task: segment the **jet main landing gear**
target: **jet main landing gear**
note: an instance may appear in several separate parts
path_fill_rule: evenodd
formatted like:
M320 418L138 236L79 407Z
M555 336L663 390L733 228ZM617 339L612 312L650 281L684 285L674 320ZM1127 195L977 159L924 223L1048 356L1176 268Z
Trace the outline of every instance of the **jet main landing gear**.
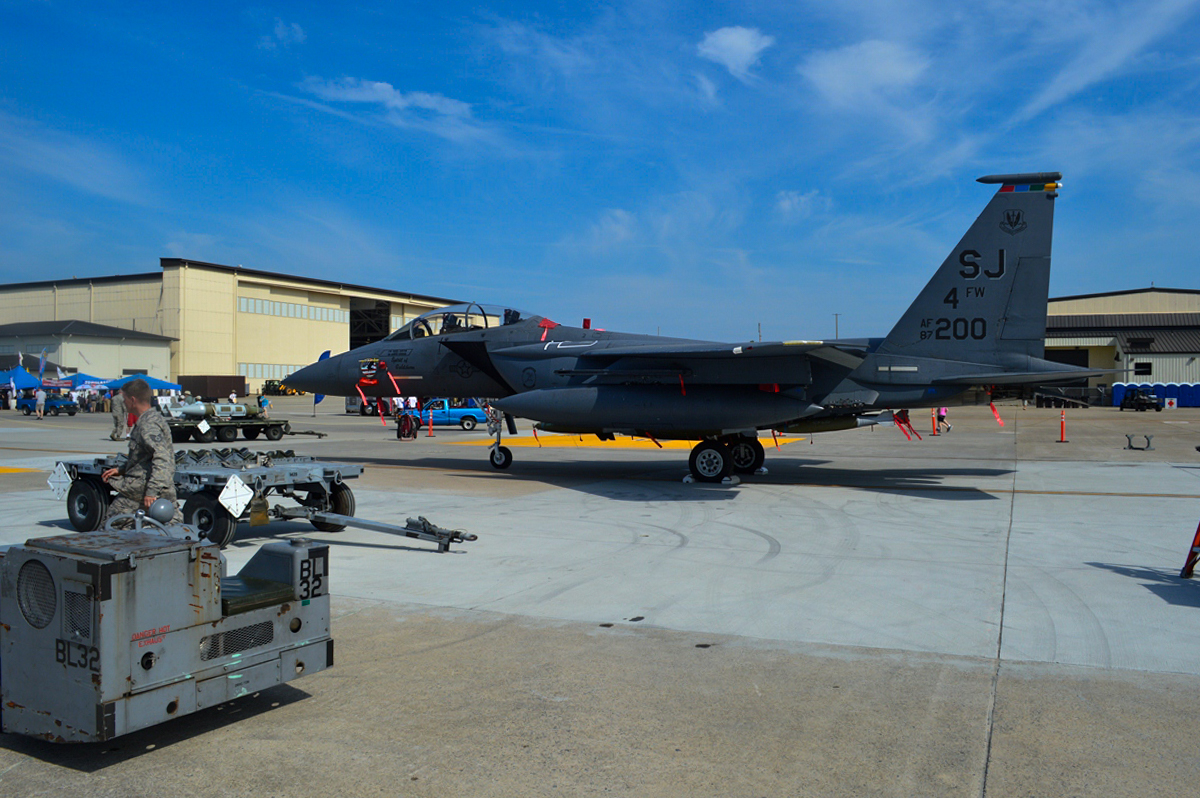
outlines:
M698 482L719 483L734 474L766 473L762 466L765 460L764 448L757 438L744 435L734 435L712 440L703 440L692 449L689 459L689 469L692 477Z

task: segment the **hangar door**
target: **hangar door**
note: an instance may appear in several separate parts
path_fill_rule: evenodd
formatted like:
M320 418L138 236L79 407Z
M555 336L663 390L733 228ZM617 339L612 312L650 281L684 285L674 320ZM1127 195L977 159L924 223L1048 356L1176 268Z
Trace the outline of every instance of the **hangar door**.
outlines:
M382 301L363 299L352 299L350 304L349 345L352 349L380 340L389 334L390 312L390 303Z

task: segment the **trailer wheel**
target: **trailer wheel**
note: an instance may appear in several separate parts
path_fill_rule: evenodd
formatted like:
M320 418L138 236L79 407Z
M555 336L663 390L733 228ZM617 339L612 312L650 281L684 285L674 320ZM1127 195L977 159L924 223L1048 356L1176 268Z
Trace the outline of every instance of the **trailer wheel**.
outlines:
M192 434L190 430L186 429L180 429L172 427L171 432L172 441L175 443L183 443L190 439Z
M94 479L82 478L73 481L67 496L67 507L69 519L73 527L80 532L88 532L98 530L108 507L108 488Z
M229 443L235 441L237 437L237 427L230 425L224 425L216 428L216 436L218 440L224 443Z
M265 437L271 441L279 441L283 436L283 430L282 425L270 425L265 428Z
M182 511L184 523L192 526L207 539L214 542L222 549L226 548L236 535L238 521L211 495L200 493L187 498Z
M204 443L210 443L216 439L216 430L210 426L206 432L201 433L199 429L197 428L192 431L192 436L197 442Z
M245 427L242 431L243 435L246 440L254 440L260 435L261 428L257 427Z
M330 500L331 512L341 515L353 516L356 508L354 495L349 486L344 483L335 483L330 493ZM314 521L311 522L317 530L329 532L336 532L344 529L345 525Z

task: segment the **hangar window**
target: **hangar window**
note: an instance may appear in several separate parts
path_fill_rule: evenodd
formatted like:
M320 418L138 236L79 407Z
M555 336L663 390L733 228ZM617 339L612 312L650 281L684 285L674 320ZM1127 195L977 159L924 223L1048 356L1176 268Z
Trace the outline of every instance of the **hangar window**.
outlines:
M247 371L247 363L238 363L238 371L239 375L244 377L248 376Z
M1149 362L1134 362L1134 372L1135 376L1152 376L1152 364Z

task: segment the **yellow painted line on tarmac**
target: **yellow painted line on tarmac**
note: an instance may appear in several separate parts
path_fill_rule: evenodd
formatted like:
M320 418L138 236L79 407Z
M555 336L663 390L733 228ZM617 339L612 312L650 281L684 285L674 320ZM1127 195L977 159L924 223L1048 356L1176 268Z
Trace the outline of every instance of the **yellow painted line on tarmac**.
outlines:
M18 468L8 467L0 467L0 474L36 473L40 473L39 469Z
M602 441L593 435L582 436L559 434L542 434L536 439L531 436L504 437L502 443L509 447L558 448L581 448L658 449L691 450L697 441L679 440L658 441L658 445L649 439L620 437L613 441ZM494 443L491 438L466 441L453 441L451 445L478 446L488 447ZM801 437L781 437L777 439L780 446L805 439ZM764 446L770 450L775 442L770 439L760 439Z

